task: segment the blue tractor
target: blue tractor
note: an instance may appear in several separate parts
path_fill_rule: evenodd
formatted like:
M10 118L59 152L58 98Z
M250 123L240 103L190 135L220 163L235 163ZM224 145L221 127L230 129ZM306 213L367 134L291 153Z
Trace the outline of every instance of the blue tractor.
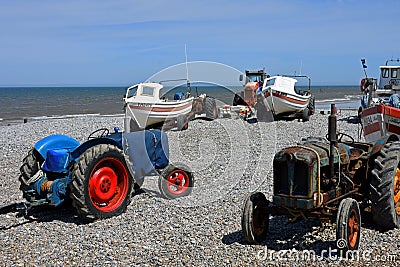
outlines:
M115 216L124 212L129 204L133 194L142 184L145 176L158 174L160 191L163 196L170 199L190 194L193 184L193 175L185 165L176 166L169 163L169 151L167 134L159 130L150 130L128 133L121 132L117 126L112 134L107 128L99 129L90 134L87 141L81 143L71 137L64 135L54 135L48 136L37 142L24 159L20 170L21 174L19 178L21 190L28 206L49 205L57 207L69 199L79 215L89 221Z

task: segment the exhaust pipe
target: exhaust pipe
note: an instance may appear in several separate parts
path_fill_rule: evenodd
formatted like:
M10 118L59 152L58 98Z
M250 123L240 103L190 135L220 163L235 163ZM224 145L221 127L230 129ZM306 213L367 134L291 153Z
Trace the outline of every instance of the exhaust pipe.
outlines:
M334 153L335 147L337 147L338 143L336 131L337 131L337 124L336 109L335 104L331 104L331 110L328 123L328 140L330 143L330 149L329 166L330 170L329 175L331 180L335 175L334 162Z

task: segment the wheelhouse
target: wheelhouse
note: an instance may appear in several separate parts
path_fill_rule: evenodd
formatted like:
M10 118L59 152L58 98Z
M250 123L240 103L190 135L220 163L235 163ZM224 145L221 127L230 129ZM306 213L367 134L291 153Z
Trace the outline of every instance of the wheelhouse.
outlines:
M400 90L400 66L390 66L384 65L386 66L380 66L380 77L379 86L378 84L379 89L385 89Z

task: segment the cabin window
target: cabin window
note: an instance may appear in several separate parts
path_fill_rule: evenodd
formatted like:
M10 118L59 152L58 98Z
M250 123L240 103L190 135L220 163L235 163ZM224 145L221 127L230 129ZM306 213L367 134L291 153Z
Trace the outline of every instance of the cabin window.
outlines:
M258 82L263 79L261 77L259 74L248 74L247 77L248 82Z
M154 96L154 88L150 87L143 87L142 92L141 96L142 95L149 96Z
M134 87L129 89L127 96L127 98L129 98L135 96L136 96L137 92L137 88L139 87L136 86Z
M391 72L391 78L397 78L397 77L398 73L397 75L398 71L397 69L392 69Z
M389 69L382 69L382 78L389 78Z
M267 80L266 83L266 87L269 86L273 86L275 83L275 79L269 79L271 80Z

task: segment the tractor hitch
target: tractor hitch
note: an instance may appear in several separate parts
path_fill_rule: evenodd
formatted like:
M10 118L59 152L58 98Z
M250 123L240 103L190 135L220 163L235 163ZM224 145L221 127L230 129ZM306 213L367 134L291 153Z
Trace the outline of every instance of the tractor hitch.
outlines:
M28 202L18 202L14 201L7 204L0 206L0 214L5 214L13 212L22 210L26 210L27 211L31 206L32 205Z

